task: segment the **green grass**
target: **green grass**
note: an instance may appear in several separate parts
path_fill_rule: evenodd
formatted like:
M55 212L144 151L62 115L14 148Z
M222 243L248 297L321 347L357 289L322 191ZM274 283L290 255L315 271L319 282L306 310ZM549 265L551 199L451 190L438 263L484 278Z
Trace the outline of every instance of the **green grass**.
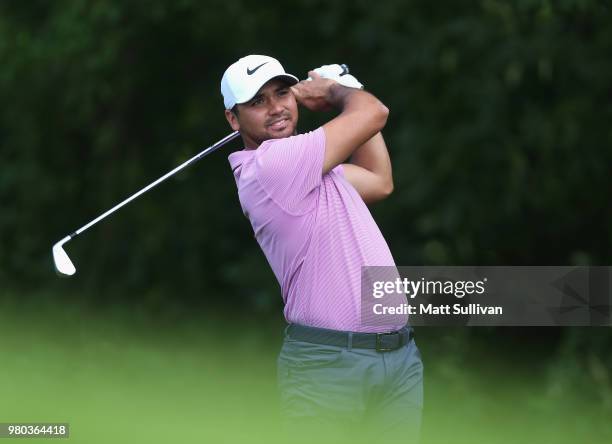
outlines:
M36 312L7 305L0 306L0 422L70 422L72 443L222 443L285 442L277 432L275 377L276 354L280 343L281 322L250 318L233 319L219 315L160 322L131 311L96 311L79 308L49 308ZM545 368L534 366L511 350L491 350L483 345L470 347L461 338L462 330L429 328L417 333L426 368L423 443L543 443L612 442L612 412L563 390L551 391Z

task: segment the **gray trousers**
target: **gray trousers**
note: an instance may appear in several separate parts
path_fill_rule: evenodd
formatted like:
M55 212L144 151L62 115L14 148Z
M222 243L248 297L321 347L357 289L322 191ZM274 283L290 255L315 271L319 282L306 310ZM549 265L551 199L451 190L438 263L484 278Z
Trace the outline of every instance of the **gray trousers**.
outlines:
M413 340L397 350L382 352L376 350L316 344L292 339L286 333L278 358L278 384L280 395L281 414L288 437L294 442L302 440L306 442L339 442L345 439L352 442L417 442L419 436L423 398L423 367L419 350Z

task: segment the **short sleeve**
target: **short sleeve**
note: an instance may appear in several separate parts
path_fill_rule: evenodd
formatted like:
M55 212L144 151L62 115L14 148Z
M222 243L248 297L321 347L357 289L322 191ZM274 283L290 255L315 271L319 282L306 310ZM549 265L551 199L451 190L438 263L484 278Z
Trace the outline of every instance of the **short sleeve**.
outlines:
M338 164L336 167L331 170L333 172L344 178L345 177L344 173L344 169L343 164Z
M322 127L314 131L282 139L265 141L257 150L255 157L255 165L258 182L267 193L282 209L291 213L303 213L312 209L317 197L317 190L321 184L325 149L325 136L324 131Z

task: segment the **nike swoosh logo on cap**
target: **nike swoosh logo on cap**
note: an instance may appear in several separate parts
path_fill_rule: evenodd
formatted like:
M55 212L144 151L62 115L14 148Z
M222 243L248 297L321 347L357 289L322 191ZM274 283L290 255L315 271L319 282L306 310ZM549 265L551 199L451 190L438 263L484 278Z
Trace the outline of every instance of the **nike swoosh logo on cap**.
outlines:
M268 63L269 62L265 62L252 69L249 69L247 66L247 74L250 75L254 74L256 71L264 65Z

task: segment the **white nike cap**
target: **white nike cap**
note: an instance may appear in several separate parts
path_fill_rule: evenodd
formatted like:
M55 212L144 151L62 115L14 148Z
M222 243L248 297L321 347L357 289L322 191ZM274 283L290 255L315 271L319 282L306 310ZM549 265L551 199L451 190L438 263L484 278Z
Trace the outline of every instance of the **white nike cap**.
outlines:
M254 97L259 90L265 83L274 78L281 77L288 81L288 83L292 85L299 82L298 78L290 74L286 73L279 61L269 56L257 55L249 55L240 59L227 68L221 80L221 92L223 96L225 108L230 110L237 104L245 103Z

